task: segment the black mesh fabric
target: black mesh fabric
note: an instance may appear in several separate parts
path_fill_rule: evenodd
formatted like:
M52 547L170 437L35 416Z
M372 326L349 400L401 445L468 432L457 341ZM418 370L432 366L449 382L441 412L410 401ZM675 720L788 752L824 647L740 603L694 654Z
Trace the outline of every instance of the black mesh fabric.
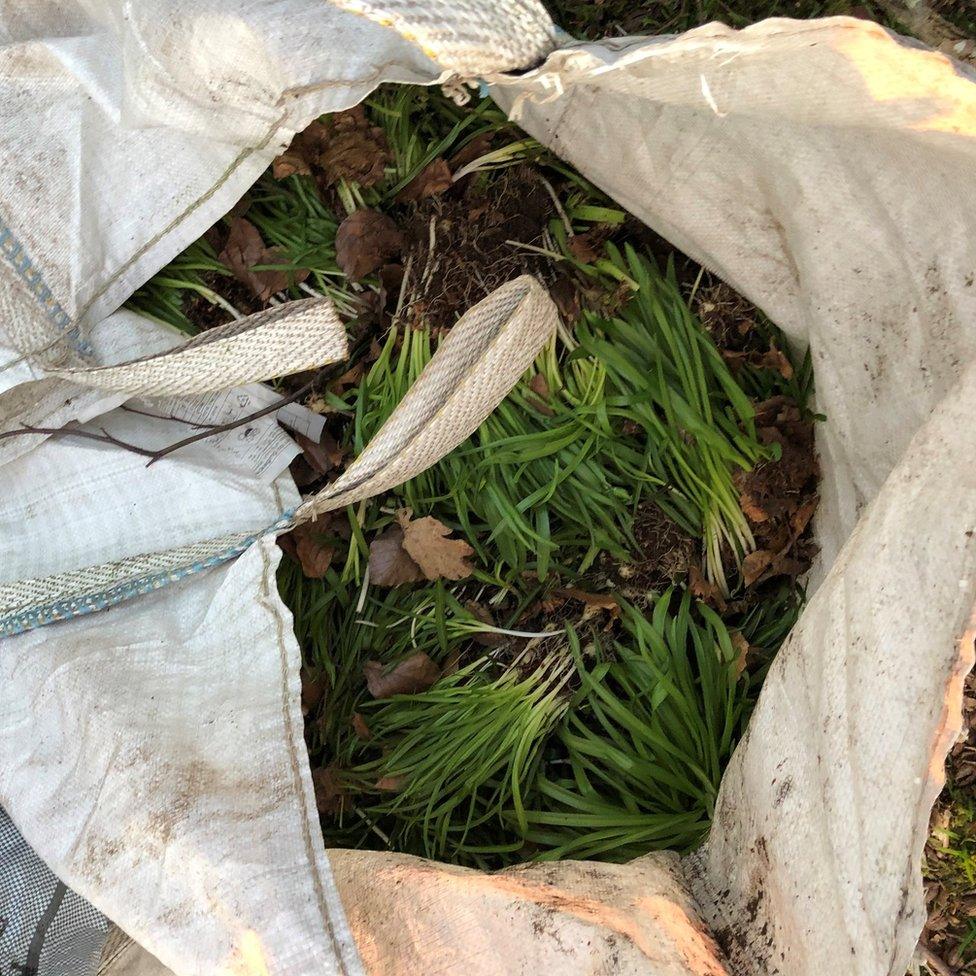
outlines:
M0 807L0 976L92 976L96 971L108 929L108 920L85 900L65 886L36 855L20 834L4 810Z

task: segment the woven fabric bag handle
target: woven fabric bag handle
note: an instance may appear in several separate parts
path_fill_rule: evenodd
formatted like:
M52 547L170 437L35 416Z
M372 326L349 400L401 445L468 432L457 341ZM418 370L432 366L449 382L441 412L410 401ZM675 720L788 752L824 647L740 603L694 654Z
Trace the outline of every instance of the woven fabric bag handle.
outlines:
M314 298L284 304L204 332L175 349L112 366L47 369L47 375L107 391L149 397L197 394L244 385L309 369L345 358L347 354L346 332L331 302L325 298Z
M352 465L333 484L305 502L295 513L296 523L313 519L318 515L387 491L425 471L470 436L508 393L555 330L559 315L547 291L532 276L524 275L505 284L467 311L440 343L437 352L383 426Z
M329 0L334 7L360 15L394 30L443 68L463 78L474 79L496 73L533 67L557 47L556 29L540 0Z
M430 467L470 436L509 392L556 329L558 313L546 290L532 276L522 276L504 285L467 311L443 340L423 372L364 451L339 479L273 524L256 532L227 535L164 551L130 556L116 561L45 577L0 584L0 636L16 634L45 624L101 610L232 559L263 535L285 531L320 515L383 492L406 481ZM87 377L112 375L112 382L144 382L157 393L162 381L157 360L174 358L171 354L101 371L82 371ZM211 344L196 344L201 354L207 353ZM186 386L170 385L166 390L185 390ZM180 373L191 361L183 359Z

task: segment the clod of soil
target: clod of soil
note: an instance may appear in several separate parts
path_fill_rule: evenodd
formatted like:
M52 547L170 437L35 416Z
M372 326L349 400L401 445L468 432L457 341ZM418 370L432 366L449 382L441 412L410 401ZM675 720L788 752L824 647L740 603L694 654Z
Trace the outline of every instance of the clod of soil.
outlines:
M481 189L473 180L458 198L448 194L426 198L405 224L408 241L404 258L411 261L410 304L412 316L433 329L450 327L471 306L508 281L527 272L548 281L553 279L551 260L519 245L542 246L547 224L555 209L538 172L527 166L517 166L492 181L490 193Z
M617 566L614 574L622 595L631 600L638 601L650 590L660 591L687 576L689 569L700 561L699 544L653 503L648 501L639 507L633 526L633 532L638 544L637 556L634 560Z

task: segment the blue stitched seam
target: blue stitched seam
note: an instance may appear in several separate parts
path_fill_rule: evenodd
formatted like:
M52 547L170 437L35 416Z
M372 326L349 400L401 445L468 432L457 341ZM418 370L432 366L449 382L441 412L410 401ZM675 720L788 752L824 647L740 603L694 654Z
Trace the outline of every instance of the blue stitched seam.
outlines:
M0 619L0 637L14 636L48 624L90 614L119 604L134 597L151 592L235 558L261 537L288 527L294 514L293 508L285 513L262 532L249 536L240 543L206 559L172 570L144 575L102 591L44 604Z
M0 254L27 284L29 292L33 295L49 320L59 329L74 348L86 355L93 355L93 348L81 337L79 327L74 324L70 315L54 298L44 279L41 269L36 265L5 219L0 214Z

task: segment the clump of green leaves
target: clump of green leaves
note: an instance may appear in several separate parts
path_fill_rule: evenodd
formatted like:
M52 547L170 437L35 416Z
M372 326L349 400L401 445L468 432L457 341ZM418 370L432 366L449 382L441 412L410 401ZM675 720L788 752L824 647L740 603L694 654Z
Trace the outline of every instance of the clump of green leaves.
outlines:
M384 753L355 767L347 779L362 790L386 795L368 806L369 820L392 824L397 847L416 850L432 858L476 859L518 852L526 829L525 791L532 787L547 737L570 703L563 690L571 675L570 661L557 657L540 668L521 676L517 663L491 679L489 662L480 659L444 678L426 693L400 696L365 707L365 714L373 740L383 744Z
M578 329L579 348L552 343L526 377L469 441L431 469L395 491L398 501L458 526L499 580L530 570L543 579L552 567L570 573L584 573L602 551L622 560L635 544L630 528L637 505L649 492L664 511L693 536L704 537L709 574L724 588L723 545L741 558L754 545L732 476L774 453L756 439L752 407L708 336L693 317L674 280L629 249L625 257L610 246L614 264L634 287L633 296L612 321L589 315ZM381 353L357 390L353 450L362 451L433 355L434 343L428 331L405 325L390 331Z
M560 364L555 340L537 360L535 372L520 383L470 440L426 472L394 491L396 498L419 513L432 513L458 527L477 550L481 562L507 582L529 569L543 579L553 567L571 575L586 570L602 551L623 558L632 539L628 530L633 511L646 487L660 484L649 474L644 440L624 432L625 410L613 420L605 408L606 368L598 359L580 357ZM433 343L427 331L405 326L391 331L381 354L357 389L354 450L361 450L393 410L432 356Z
M589 316L579 330L580 354L589 354L605 363L609 379L605 403L608 414L637 421L647 434L649 473L666 489L655 495L659 506L692 535L703 537L709 577L727 590L722 558L723 543L740 558L754 548L752 533L740 506L733 478L735 470L748 470L762 457L776 456L757 440L752 405L731 374L713 342L695 320L674 279L673 268L662 277L628 245L625 258L615 251L616 264L625 269L636 285L634 297L613 320Z
M596 636L584 655L578 635L570 633L580 685L555 735L560 757L550 762L535 784L536 806L523 817L526 839L542 848L541 859L568 857L625 860L655 848L687 850L696 846L707 833L722 773L743 726L749 704L744 683L738 680L735 648L721 619L704 604L694 604L689 594L666 591L656 602L650 617L624 603L619 636L608 642Z
M703 837L709 824L722 771L744 725L748 704L745 682L738 680L735 649L721 619L687 595L668 592L657 600L649 616L624 603L618 634L611 640L580 626L568 626L563 638L535 642L506 666L484 655L436 683L429 691L359 705L371 731L368 743L357 742L344 778L359 815L343 842L372 843L378 835L396 849L485 866L506 863L529 850L538 858L593 857L623 860L656 848L692 849ZM540 658L532 645L549 648Z
M317 580L306 579L297 563L283 559L278 576L279 591L292 612L296 636L301 646L306 666L324 677L328 689L327 703L310 736L313 750L345 765L355 748L350 722L353 714L368 698L362 672L368 659L391 665L420 650L440 664L468 643L472 635L486 632L490 627L476 617L441 580L422 587L371 588L366 594L343 578L348 566L329 570L325 578Z

